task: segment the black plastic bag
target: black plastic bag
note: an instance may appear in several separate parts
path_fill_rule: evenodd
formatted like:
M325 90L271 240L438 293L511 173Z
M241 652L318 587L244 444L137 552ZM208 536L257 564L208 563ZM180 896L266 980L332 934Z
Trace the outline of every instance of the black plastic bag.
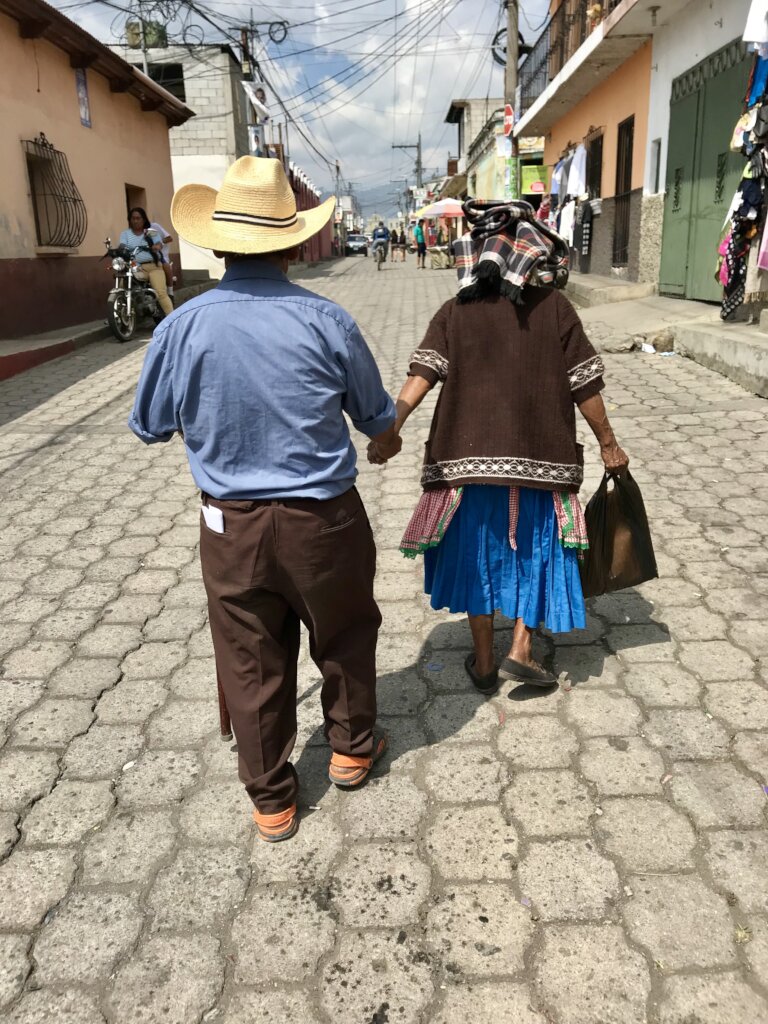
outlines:
M605 474L600 486L589 502L585 510L589 547L581 564L582 587L585 597L593 597L635 586L659 576L646 513L639 487L628 470L620 474ZM609 490L609 482L613 482L613 488Z

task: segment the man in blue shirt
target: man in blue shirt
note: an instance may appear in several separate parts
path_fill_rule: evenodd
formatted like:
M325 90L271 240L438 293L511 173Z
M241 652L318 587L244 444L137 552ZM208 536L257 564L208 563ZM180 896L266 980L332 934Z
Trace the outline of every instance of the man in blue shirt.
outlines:
M296 738L296 695L300 621L309 630L311 655L323 675L322 702L332 754L328 777L340 787L358 786L386 747L386 736L376 730L375 652L380 616L373 594L376 549L363 504L355 488L356 456L344 415L388 458L402 445L394 430L395 408L354 318L336 304L290 282L285 274L298 246L322 228L334 211L334 200L299 214L280 161L245 157L231 166L218 193L204 186L187 185L175 195L171 217L180 236L225 257L227 271L218 287L188 302L161 324L148 347L129 427L146 443L170 440L176 431L183 436L193 476L202 493L200 553L217 668L238 744L240 775L255 805L254 816L261 838L274 843L295 834L298 781L290 757Z
M387 251L390 237L389 231L381 220L373 233L372 252L375 254L377 246L383 246L384 252L384 259L386 260Z

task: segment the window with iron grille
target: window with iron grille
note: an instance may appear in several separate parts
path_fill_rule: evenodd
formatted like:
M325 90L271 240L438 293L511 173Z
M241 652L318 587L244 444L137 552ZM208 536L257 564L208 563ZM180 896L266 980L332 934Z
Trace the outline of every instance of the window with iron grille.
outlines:
M603 159L603 132L590 136L586 141L587 156L586 161L586 187L589 198L593 199L601 197L601 190Z
M52 145L42 132L35 140L26 140L21 143L25 154L35 220L38 246L46 247L76 248L83 242L87 228L87 214L84 202L72 177L66 156Z

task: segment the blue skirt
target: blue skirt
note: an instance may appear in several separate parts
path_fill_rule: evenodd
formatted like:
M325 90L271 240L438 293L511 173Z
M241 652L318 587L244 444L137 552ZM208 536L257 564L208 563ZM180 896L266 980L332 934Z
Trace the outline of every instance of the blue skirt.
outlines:
M468 485L463 488L461 503L440 544L425 551L425 592L430 595L432 608L473 615L490 614L498 610L511 619L522 618L529 628L536 628L543 623L552 633L564 633L587 625L577 550L563 547L559 539L552 492L521 487L515 552L509 541L509 490L506 486L486 485Z

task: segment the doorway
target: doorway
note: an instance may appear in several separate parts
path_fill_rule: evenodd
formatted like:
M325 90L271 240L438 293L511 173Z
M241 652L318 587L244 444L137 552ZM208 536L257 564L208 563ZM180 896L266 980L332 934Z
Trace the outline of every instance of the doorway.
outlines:
M616 180L614 204L615 216L614 227L612 267L627 267L629 259L630 225L634 128L634 115L618 125L617 160Z

